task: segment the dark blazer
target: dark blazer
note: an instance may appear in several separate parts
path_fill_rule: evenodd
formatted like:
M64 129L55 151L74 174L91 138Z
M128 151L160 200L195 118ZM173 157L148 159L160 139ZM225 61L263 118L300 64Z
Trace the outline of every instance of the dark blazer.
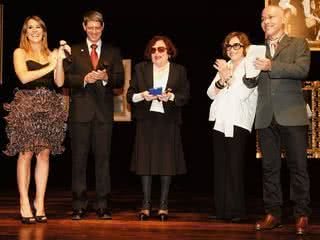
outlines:
M271 56L269 46L267 45L266 57L272 59L272 70L270 71L262 71L257 79L244 79L244 83L249 87L253 87L258 85L258 99L255 124L256 129L265 128L269 126L274 116L277 123L284 126L300 126L308 124L306 109L306 104L303 97L302 90L302 82L308 75L310 64L310 53L308 45L305 39L289 37L285 35L278 45L273 58Z
M120 53L118 49L108 45L102 44L101 52L98 65L102 67L103 63L108 65L107 69L109 77L107 85L103 86L100 80L93 84L88 84L84 87L84 77L88 72L92 71L92 66L86 42L72 46L72 54L71 59L72 63L67 68L65 86L71 88L70 116L69 117L71 122L89 122L96 116L99 121L106 122L113 122L113 88L122 88L124 81L124 73L122 61Z
M164 116L164 120L173 121L178 123L182 123L181 114L181 107L187 103L189 99L189 82L187 76L186 69L181 65L174 63L170 63L169 76L167 84L166 89L171 89L175 96L174 101L163 102L164 109L165 113ZM134 73L127 93L127 102L132 103L133 94L145 91L153 87L153 66L152 62L141 62L136 65L134 69ZM150 114L150 107L152 101L142 101L137 103L132 104L134 118L139 119L151 119L154 115Z

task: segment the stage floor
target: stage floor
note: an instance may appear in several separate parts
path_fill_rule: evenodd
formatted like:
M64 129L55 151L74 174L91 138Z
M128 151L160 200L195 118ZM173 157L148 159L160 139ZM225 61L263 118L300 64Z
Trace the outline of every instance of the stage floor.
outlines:
M297 237L294 232L294 220L289 215L283 219L284 227L269 231L261 232L255 232L254 227L255 221L262 216L263 212L261 204L261 199L248 199L248 219L245 223L236 224L220 221L207 221L208 214L211 210L211 199L209 194L198 193L191 197L189 193L172 193L169 204L170 210L170 219L166 222L160 222L155 216L149 220L142 222L137 219L137 214L140 204L141 195L133 191L119 191L112 194L111 198L113 218L112 220L98 220L94 212L89 212L87 216L84 220L76 221L72 221L70 217L71 213L71 193L67 191L56 190L47 192L46 208L47 208L48 224L24 225L20 223L18 213L18 202L17 193L12 191L2 192L0 196L0 239L11 240L11 239L28 240L104 240L133 239L146 240L154 239L161 240L166 239L193 240L197 239L224 240L284 240L299 239L320 240L320 219L319 204L312 202L313 214L311 218L310 233L304 237ZM90 197L93 197L94 193L90 192ZM156 214L156 207L153 212Z

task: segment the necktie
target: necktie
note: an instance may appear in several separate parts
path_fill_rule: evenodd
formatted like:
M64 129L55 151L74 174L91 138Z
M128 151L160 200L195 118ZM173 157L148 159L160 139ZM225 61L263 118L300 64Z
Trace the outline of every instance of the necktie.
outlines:
M274 41L276 42L270 42L270 53L272 57L273 57L276 50L278 46L278 41Z
M96 44L92 44L91 47L91 53L90 58L91 56L91 62L94 69L96 69L98 64L98 59L99 61L98 55L96 50L97 46Z

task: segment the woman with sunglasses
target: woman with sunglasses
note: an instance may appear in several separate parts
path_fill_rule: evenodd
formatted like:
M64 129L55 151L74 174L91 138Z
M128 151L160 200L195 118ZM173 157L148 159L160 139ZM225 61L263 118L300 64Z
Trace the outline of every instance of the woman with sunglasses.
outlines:
M218 71L207 91L207 94L213 101L210 108L209 121L213 121L213 147L214 169L214 198L215 214L209 217L209 219L226 220L233 222L238 222L244 219L246 215L244 197L244 170L245 150L252 127L255 114L257 99L257 89L248 89L243 83L242 79L245 74L245 61L246 51L250 43L247 35L241 32L231 32L225 38L223 44L223 55L231 60L227 61L222 59L217 59L214 64L214 68Z
M142 208L138 215L139 220L146 220L150 217L151 207L151 196L152 176L159 175L161 184L160 200L158 216L161 221L167 220L168 216L168 194L172 176L179 174L184 174L186 170L180 134L181 116L181 109L187 102L189 98L189 85L185 68L178 64L171 62L171 59L175 57L177 51L171 40L165 36L154 36L148 43L145 50L145 56L149 61L144 61L135 65L135 71L128 90L127 99L131 104L136 122L136 130L135 143L131 168L136 174L141 176L142 188L144 196L142 204Z

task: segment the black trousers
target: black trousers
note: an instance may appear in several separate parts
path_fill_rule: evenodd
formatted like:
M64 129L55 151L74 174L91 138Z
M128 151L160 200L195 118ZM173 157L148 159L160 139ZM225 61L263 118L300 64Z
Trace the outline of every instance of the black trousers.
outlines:
M245 151L249 135L249 131L235 126L234 129L234 138L226 137L222 133L213 129L213 146L214 168L214 191L215 213L218 218L227 218L244 217L246 213L245 209L244 190L244 169Z
M273 121L271 125L267 128L261 129L258 130L259 139L263 158L262 162L263 170L263 199L266 212L279 217L281 216L281 207L283 203L280 178L281 162L281 147L284 148L286 156L286 161L290 174L290 198L294 203L294 213L295 217L310 215L311 211L308 205L310 201L309 184L309 178L307 170L307 126L282 126Z
M73 200L72 205L74 209L86 208L88 203L87 196L87 186L86 181L87 163L90 149L92 149L95 162L95 172L96 194L96 208L107 208L107 196L110 191L110 171L109 166L110 152L112 129L112 123L105 123L94 120L86 123L71 122L71 138L72 160L72 184ZM88 160L92 162L92 159Z

